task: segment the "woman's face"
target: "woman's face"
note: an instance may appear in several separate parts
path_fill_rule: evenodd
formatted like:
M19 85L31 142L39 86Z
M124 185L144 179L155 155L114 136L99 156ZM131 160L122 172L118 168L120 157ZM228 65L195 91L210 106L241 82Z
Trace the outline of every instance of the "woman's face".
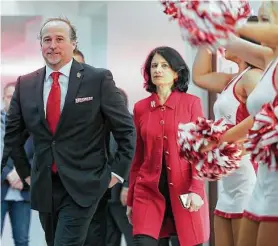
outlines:
M163 87L167 86L168 87L172 87L173 84L176 78L177 79L178 78L178 74L171 68L169 64L161 55L157 54L155 54L151 62L151 67L150 72L153 85L154 84L159 87Z

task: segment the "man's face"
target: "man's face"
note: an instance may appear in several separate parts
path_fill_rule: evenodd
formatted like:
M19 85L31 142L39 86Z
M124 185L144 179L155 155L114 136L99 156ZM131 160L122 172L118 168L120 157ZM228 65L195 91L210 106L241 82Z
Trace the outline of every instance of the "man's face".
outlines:
M7 87L4 91L3 101L4 103L4 110L7 112L9 108L11 100L12 97L15 90L15 87L14 86L11 86Z
M71 33L70 28L67 23L60 21L51 21L44 26L42 30L41 37L41 46L42 54L47 64L54 70L58 70L66 64L71 60L73 55L73 51L76 46L76 42L71 40L70 35Z

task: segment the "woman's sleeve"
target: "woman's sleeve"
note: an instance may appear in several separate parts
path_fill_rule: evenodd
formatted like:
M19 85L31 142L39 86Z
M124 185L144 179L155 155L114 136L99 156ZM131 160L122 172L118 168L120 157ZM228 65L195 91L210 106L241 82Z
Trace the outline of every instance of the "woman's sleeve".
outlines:
M134 113L134 120L136 131L136 145L135 154L131 167L129 177L129 186L127 202L127 206L132 206L133 202L134 192L134 188L137 176L140 168L144 160L144 146L142 138L140 133L140 129L139 118L138 113L136 109L136 105L135 105L133 113Z
M204 181L193 177L197 177L197 171L194 166L193 168L192 166L192 182L190 188L189 187L189 192L198 194L200 196L203 198L204 194ZM191 114L191 122L192 122L196 121L198 117L204 117L204 116L200 98L197 98L192 105Z

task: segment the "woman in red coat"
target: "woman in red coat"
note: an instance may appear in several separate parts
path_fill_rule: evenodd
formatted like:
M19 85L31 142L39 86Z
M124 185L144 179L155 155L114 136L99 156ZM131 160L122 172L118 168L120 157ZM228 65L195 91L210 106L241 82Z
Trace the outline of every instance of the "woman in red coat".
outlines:
M133 225L134 245L139 246L157 246L159 238L163 238L177 234L181 246L192 246L200 244L209 239L209 219L208 206L204 182L194 178L195 172L190 163L179 155L179 146L177 141L178 127L179 123L186 123L194 121L199 117L203 116L200 98L186 93L188 88L189 78L189 70L184 60L177 51L169 47L158 47L149 54L143 69L146 89L152 95L136 103L134 109L134 117L137 133L136 151L130 172L127 215ZM183 194L189 194L184 208L178 196ZM203 206L199 203L203 200Z

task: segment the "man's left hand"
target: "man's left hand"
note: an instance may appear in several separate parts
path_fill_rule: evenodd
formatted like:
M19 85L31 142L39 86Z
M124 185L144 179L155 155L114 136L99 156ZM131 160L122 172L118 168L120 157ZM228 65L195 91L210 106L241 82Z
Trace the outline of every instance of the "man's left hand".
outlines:
M25 180L25 181L30 187L31 181L30 176L28 176Z
M121 203L124 207L127 205L127 200L128 192L128 188L127 187L123 187L121 191L120 197Z
M117 177L112 174L111 176L111 180L109 184L109 188L111 188L115 185L121 181L117 178Z

